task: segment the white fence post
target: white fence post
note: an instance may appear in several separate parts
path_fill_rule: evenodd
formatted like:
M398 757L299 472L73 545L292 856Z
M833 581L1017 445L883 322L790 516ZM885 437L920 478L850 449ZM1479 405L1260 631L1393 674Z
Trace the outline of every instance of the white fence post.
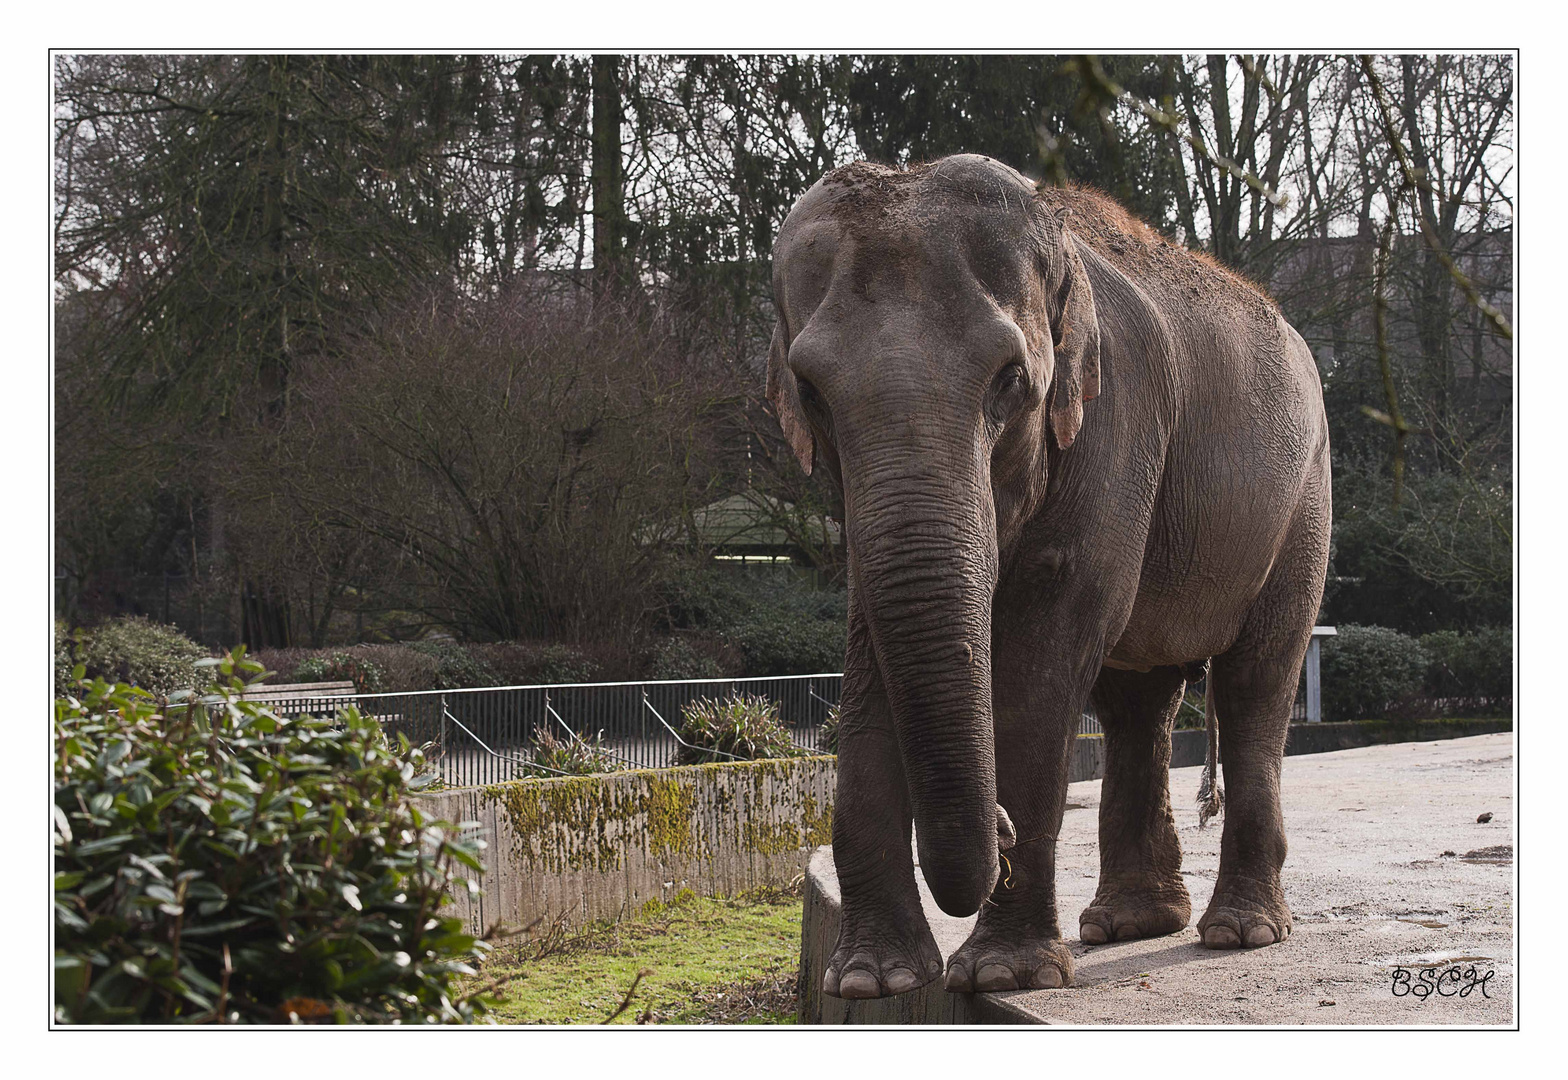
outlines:
M1311 723L1322 722L1320 655L1320 638L1337 635L1336 627L1329 626L1314 626L1306 655L1305 666L1307 721Z

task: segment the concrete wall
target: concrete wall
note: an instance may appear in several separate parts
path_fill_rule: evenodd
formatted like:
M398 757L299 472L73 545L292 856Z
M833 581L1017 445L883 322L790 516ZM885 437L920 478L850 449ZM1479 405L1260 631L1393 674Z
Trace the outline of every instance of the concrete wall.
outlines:
M477 932L497 923L520 927L565 916L576 922L636 914L649 902L688 888L701 895L732 895L767 885L784 885L804 873L812 848L830 843L836 758L814 757L633 771L597 776L518 781L489 787L460 789L420 798L421 808L433 817L463 823L486 840L478 894L460 893L453 908Z

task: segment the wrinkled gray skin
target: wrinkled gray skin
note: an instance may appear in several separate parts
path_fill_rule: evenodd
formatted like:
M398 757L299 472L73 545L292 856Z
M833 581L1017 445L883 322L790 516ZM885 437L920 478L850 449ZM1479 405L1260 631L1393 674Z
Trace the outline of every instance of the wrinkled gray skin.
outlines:
M1292 921L1279 881L1286 850L1278 783L1290 705L1323 586L1330 532L1329 448L1319 378L1308 348L1259 292L1199 257L1166 243L1095 192L1042 190L992 159L960 155L906 172L860 163L829 173L798 202L779 233L773 257L778 320L769 366L769 396L802 468L824 467L843 492L849 559L849 625L833 844L843 903L842 932L825 976L825 993L866 999L910 990L941 975L941 961L919 903L909 845L913 820L922 869L937 904L955 916L981 911L973 934L948 962L946 987L966 991L1071 985L1073 965L1057 924L1053 840L1063 816L1070 742L1091 694L1106 732L1099 891L1078 927L1084 943L1176 932L1191 919L1168 790L1170 735L1188 667L1210 657L1227 796L1218 884L1198 928L1210 948L1267 945L1288 936ZM1017 838L1001 881L997 836L1011 825Z

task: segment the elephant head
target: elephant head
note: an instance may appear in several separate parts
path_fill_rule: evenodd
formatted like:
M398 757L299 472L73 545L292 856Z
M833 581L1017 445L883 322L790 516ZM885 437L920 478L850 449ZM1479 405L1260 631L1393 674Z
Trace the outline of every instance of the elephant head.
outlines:
M825 468L843 492L854 608L865 618L892 715L909 788L924 875L939 906L955 916L975 912L997 880L997 812L990 666L992 601L1002 559L1044 497L1048 460L1072 446L1085 420L1083 402L1099 393L1099 325L1080 247L1062 215L1050 208L1020 174L985 157L963 156L904 171L859 163L829 173L797 203L781 229L774 250L774 288L778 317L768 367L768 396L802 469Z

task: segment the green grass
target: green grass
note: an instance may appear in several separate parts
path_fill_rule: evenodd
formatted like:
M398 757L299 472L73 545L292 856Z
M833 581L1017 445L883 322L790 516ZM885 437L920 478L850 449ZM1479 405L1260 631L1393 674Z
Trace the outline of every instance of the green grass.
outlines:
M636 920L591 925L565 939L524 941L497 949L471 986L523 973L500 990L505 1000L494 1012L499 1023L599 1024L616 1011L642 970L631 1004L613 1023L742 1024L794 1023L802 905L800 897L779 892L732 899L705 899L684 891L678 902L666 905L653 901Z

